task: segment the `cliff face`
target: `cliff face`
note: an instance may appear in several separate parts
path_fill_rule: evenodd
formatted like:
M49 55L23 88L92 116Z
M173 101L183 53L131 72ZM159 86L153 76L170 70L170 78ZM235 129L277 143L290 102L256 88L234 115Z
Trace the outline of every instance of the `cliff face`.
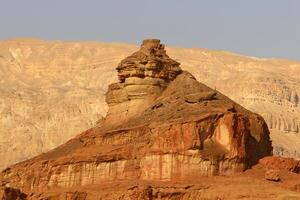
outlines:
M155 182L186 181L205 176L226 175L242 172L257 163L260 158L271 154L272 150L268 128L262 117L247 110L220 93L200 83L189 73L181 70L178 63L167 56L159 40L146 40L139 51L124 59L117 68L120 81L109 86L106 99L109 107L107 117L100 121L97 126L81 134L55 149L49 152L15 165L3 171L0 176L0 185L4 187L18 188L33 196L39 193L59 188L63 191L77 187L81 188L121 181L138 181ZM141 195L150 199L151 188L141 189L137 187L131 195ZM158 199L161 194L156 194Z
M26 39L0 41L0 133L0 170L12 164L32 157L56 147L83 131L96 125L97 121L101 120L106 115L108 108L105 99L105 95L108 85L118 80L115 68L123 58L137 49L135 45L92 42L76 42L46 41ZM216 89L229 97L244 107L263 116L270 130L274 149L274 154L300 158L299 149L300 142L299 129L300 124L299 119L300 108L299 103L300 63L286 60L261 59L238 55L223 51L215 51L204 49L167 48L168 53L172 58L181 63L181 68L190 72L198 80L212 88ZM164 81L160 81L160 85L165 84Z

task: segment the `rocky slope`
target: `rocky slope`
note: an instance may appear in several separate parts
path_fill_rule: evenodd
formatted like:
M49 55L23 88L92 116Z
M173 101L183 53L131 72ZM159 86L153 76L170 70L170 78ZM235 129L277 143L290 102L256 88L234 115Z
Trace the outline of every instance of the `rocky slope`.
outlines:
M107 113L107 106L105 102L105 93L110 83L116 82L117 78L115 68L120 60L136 50L136 46L123 44L116 44L89 42L68 42L52 41L48 42L32 39L17 39L0 42L0 153L1 159L0 168L28 158L53 148L63 143L75 135L95 125ZM299 133L299 108L300 63L283 60L267 60L236 55L228 52L199 49L168 48L168 54L181 64L182 69L190 72L200 81L220 91L250 110L260 113L265 119L271 131L275 154L299 157L300 138Z
M65 193L69 190L74 190L65 198L78 199L144 199L199 199L212 198L200 191L209 184L198 184L202 178L221 175L236 177L235 174L241 173L257 164L261 158L272 154L272 148L267 125L261 116L247 110L219 92L199 82L188 72L184 71L179 67L179 63L171 59L166 53L159 40L145 40L140 50L123 60L117 67L119 81L110 85L106 95L108 106L107 116L94 127L73 138L66 143L48 152L10 167L3 171L0 175L0 188L4 187L4 195L22 195L30 199L51 199L64 198ZM222 198L229 194L217 188L212 199ZM298 163L292 160L285 164L295 167L285 169L292 171L298 170ZM260 198L270 199L275 196L267 192L263 194L254 193ZM289 192L300 197L297 193L281 188L276 194L285 195ZM102 188L102 194L88 191L93 188ZM261 163L266 165L278 159L265 160ZM267 183L261 181L260 185L266 188ZM214 182L214 178L207 178L207 182ZM121 183L122 187L111 187ZM294 174L293 178L300 177ZM236 195L230 197L237 199ZM143 182L148 184L138 185Z

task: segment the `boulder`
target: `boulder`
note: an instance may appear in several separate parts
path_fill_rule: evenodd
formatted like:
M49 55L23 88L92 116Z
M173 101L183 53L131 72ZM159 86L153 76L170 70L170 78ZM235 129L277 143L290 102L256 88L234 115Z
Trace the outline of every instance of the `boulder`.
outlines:
M282 170L288 171L296 173L300 173L300 161L292 158L281 157L275 156L269 156L260 160L259 163L261 163L264 167L268 169L279 170L281 171Z
M280 173L279 175L280 171L279 170L269 169L267 169L265 173L265 179L270 181L274 181L276 182L280 181Z

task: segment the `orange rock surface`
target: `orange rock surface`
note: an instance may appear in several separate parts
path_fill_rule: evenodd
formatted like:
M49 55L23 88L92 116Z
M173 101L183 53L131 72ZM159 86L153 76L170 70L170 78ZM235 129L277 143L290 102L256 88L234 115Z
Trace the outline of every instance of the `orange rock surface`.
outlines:
M300 197L297 193L297 174L286 175L291 182L280 187L261 179L264 169L260 164L245 172L259 162L261 158L271 155L272 147L267 126L264 120L260 115L252 113L219 92L200 83L189 73L181 70L178 63L170 59L165 53L163 45L159 44L159 40L147 40L139 51L133 54L139 56L129 57L133 63L143 63L126 69L125 74L122 67L122 60L118 68L119 82L111 85L107 91L106 100L109 107L107 116L94 127L86 131L53 150L8 168L0 174L0 187L19 189L27 194L29 199L163 199L240 199L272 199L289 195ZM147 55L151 55L151 73L148 73L145 64L148 59ZM151 75L141 76L136 71ZM278 190L274 191L277 186Z
M276 157L266 157L262 159L261 158L260 163L263 165L267 168L271 169L280 170L285 170L297 173L300 173L300 161L296 160L292 158Z
M8 166L46 152L64 143L84 131L95 126L98 120L106 116L108 107L105 100L105 94L109 85L118 80L116 67L120 61L137 50L137 46L128 44L78 41L47 41L23 38L0 41L0 158L0 171ZM201 48L177 48L168 46L166 49L170 57L177 62L181 63L181 69L189 72L200 82L212 88L216 89L247 109L264 117L270 131L274 155L292 157L300 160L300 128L300 108L299 104L300 84L300 63L295 61L276 59L265 59L246 56L219 50L210 50Z

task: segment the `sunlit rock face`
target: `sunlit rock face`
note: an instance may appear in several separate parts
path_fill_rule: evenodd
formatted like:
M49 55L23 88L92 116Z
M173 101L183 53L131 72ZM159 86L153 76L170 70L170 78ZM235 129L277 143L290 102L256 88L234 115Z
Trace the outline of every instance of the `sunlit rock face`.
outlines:
M9 165L29 158L54 148L62 144L79 133L96 125L106 115L108 108L105 95L110 84L118 80L116 68L121 60L137 50L137 46L125 44L92 42L77 42L45 41L33 39L15 39L0 42L0 169L3 169ZM196 79L212 88L216 89L246 108L263 116L270 130L274 148L274 154L300 158L299 148L300 144L299 128L300 124L299 88L300 82L300 62L274 59L263 59L243 56L223 51L216 51L204 49L192 49L167 47L168 54L174 60L181 63L181 68L191 73ZM159 83L150 83L154 85L164 85L165 83L157 76ZM178 65L172 65L176 73ZM111 111L113 114L113 106L110 106ZM137 77L132 77L136 82ZM126 103L124 109L126 113Z
M119 83L112 84L108 87L108 91L106 95L106 101L109 107L108 113L106 118L111 124L114 119L117 122L124 122L120 119L126 119L139 113L143 110L150 106L153 101L158 97L171 81L175 79L177 75L181 73L182 71L179 63L171 59L166 53L164 45L160 44L160 40L154 39L143 40L140 50L127 57L121 61L117 68L118 73Z
M60 188L63 192L69 188L100 185L106 182L131 181L157 181L162 183L170 181L186 181L196 178L220 175L228 175L242 172L257 163L260 158L272 154L272 147L267 126L262 117L247 110L219 92L197 81L193 75L186 71L182 71L177 62L171 62L169 56L154 52L151 59L166 63L155 67L158 73L163 72L163 76L138 76L134 73L110 85L107 93L108 113L95 127L86 131L53 150L8 168L0 174L0 186L18 188L27 193L33 193ZM159 52L165 52L157 40L153 40L155 45L159 47ZM145 66L136 66L135 70L139 70ZM149 39L143 42L149 46ZM145 51L143 45L140 51ZM119 76L124 72L118 71Z
M139 78L149 77L163 79L169 81L175 79L178 74L183 70L179 67L179 63L172 59L166 54L165 47L163 44L160 44L160 40L156 39L148 39L143 41L143 43L140 48L140 50L134 53L130 56L121 61L117 68L118 73L118 77L121 82L124 82L126 78L131 77L141 77Z

